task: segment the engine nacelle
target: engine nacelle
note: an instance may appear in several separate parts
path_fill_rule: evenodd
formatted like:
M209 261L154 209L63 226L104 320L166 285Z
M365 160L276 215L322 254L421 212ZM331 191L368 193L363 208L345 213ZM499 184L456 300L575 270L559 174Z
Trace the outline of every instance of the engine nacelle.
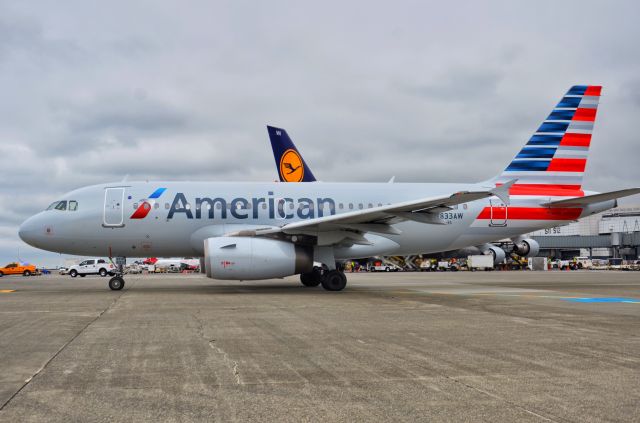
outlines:
M529 238L524 238L526 239L514 240L514 252L519 255L525 257L535 257L539 253L540 247L538 242L534 240Z
M214 237L204 240L205 264L207 277L224 280L249 280L277 278L303 273L311 272L313 268L313 251L311 247L300 246L289 242L271 239L252 237Z
M481 247L481 251L485 254L491 254L494 260L494 264L499 264L503 263L506 257L505 251L501 248L491 244L487 244Z

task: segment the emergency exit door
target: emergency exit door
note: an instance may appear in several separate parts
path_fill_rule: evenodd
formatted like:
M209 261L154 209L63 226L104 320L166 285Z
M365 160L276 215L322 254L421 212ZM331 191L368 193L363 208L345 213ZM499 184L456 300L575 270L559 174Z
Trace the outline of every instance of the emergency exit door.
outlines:
M494 226L501 227L507 226L508 211L508 207L505 203L500 200L496 199L490 199L490 226Z
M104 213L103 225L107 227L120 227L124 226L123 220L124 206L123 204L124 200L124 188L105 188Z

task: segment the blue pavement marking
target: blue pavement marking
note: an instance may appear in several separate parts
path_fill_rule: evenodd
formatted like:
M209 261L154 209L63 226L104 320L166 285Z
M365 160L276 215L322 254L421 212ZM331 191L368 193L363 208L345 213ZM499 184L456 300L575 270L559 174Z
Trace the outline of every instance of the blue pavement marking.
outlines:
M640 303L640 299L629 298L621 297L585 297L583 298L562 298L562 300L566 301L584 303Z

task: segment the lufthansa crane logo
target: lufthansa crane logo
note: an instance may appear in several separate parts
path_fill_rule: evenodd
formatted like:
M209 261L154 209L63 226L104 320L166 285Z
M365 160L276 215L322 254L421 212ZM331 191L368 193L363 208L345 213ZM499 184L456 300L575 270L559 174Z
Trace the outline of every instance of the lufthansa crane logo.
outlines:
M301 182L304 177L304 168L302 159L298 152L292 149L287 149L281 157L279 169L281 179L286 182Z

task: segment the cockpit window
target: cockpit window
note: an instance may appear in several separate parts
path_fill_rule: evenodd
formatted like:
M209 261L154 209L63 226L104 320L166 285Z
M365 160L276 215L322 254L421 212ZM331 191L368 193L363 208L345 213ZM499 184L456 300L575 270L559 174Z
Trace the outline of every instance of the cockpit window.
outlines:
M56 210L60 210L62 211L66 210L67 206L67 201L61 201L54 207Z
M78 206L78 205L77 201L72 201L74 200L70 201L69 202L69 211L76 211Z
M54 209L54 207L60 202L56 201L54 202L46 208L46 210L50 210Z

